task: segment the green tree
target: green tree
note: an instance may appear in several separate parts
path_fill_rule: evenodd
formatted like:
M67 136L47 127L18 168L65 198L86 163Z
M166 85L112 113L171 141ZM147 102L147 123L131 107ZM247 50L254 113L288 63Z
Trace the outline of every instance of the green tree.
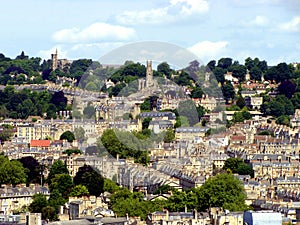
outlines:
M67 154L69 156L73 154L82 154L82 151L78 149L68 149L64 151L63 150L63 154Z
M60 139L61 140L67 140L69 142L73 142L75 140L75 136L74 133L73 133L70 131L65 131L65 132L61 134Z
M77 185L72 188L70 193L69 196L76 197L89 196L89 192L87 188L86 187L86 186L79 184L81 185Z
M211 72L212 71L214 70L216 65L216 61L214 60L210 60L212 61L208 62L207 66Z
M57 189L55 189L51 191L50 196L48 200L48 205L54 207L56 210L57 211L59 210L59 206L63 206L67 201L67 200L63 198L62 193Z
M203 93L204 94L201 88L202 87L197 87L193 89L191 95L192 98L202 98Z
M50 206L45 206L47 207L43 207L41 212L42 214L42 218L44 219L48 219L50 221L56 221L58 220L57 211L54 207Z
M72 178L69 174L57 174L51 179L51 183L49 186L50 191L57 190L61 193L62 193L62 197L65 199L68 199L69 195L70 192L72 187L73 187L73 183Z
M142 127L143 131L144 129L148 129L149 125L152 120L152 118L148 117L147 117L143 119L142 123Z
M180 101L177 110L179 115L181 116L185 116L188 120L190 125L193 126L199 122L200 120L197 109L193 101L191 100L187 100L183 101Z
M6 157L2 155L0 155L0 184L10 184L14 185L24 183L26 183L26 179L27 177L25 171L26 171L23 166L19 161L15 160L8 161L10 160Z
M242 96L238 96L237 100L236 101L236 105L241 109L246 106L246 104L244 98Z
M237 168L238 170L239 165L244 163L242 159L240 158L228 158L225 162L223 168L224 171L229 170L233 173L237 173Z
M254 172L251 166L243 162L243 160L239 158L230 158L226 160L224 166L223 165L223 170L232 172L233 173L237 173L240 175L250 175L252 178L254 174Z
M217 66L223 69L225 69L229 68L232 64L232 59L230 58L222 58L218 60L218 64Z
M76 140L78 140L81 144L84 140L85 142L86 137L85 136L85 131L83 127L78 127L74 129L74 133Z
M95 115L95 110L94 106L90 105L86 107L85 107L83 111L83 115L88 119L90 119L94 117Z
M197 190L197 194L199 203L199 210L203 211L212 207L222 207L223 209L227 209L231 211L242 211L248 208L245 203L246 195L242 183L236 178L230 174L222 173L210 178Z
M289 126L290 124L290 117L286 115L282 115L280 116L276 119L276 123L279 124Z
M27 184L32 183L40 183L41 177L41 166L39 162L34 158L31 156L26 156L28 157L23 157L20 159L17 160L20 161L22 163L23 167L27 169L26 171L27 179Z
M101 193L103 193L104 179L101 175L90 166L86 165L83 165L85 166L79 168L74 178L74 184L77 185L85 185L88 190L88 191L91 195L100 196Z
M227 83L223 85L222 88L223 95L226 101L227 104L230 100L234 99L235 95L235 93L233 85L232 86L231 82L225 82Z
M246 71L247 73L246 67L242 65L233 65L229 68L232 70L232 75L238 79L240 81L238 82L242 82L245 81Z
M226 71L224 69L217 67L212 71L215 76L216 79L218 83L224 84L223 83L225 82L225 78L224 75Z
M59 160L58 160L53 163L53 164L50 168L49 174L47 180L47 182L50 186L52 179L56 176L54 175L61 174L69 174L69 172L66 165L63 161Z
M254 66L254 67L250 69L249 74L250 72L250 79L252 80L261 81L262 76L262 72L260 68L258 66Z
M47 206L47 200L45 195L43 194L35 194L34 196L33 194L32 200L33 200L31 204L29 206L29 211L35 213L41 213L43 208Z
M0 143L9 140L12 136L13 135L12 128L6 128L2 126L3 129L0 133Z
M167 143L171 143L175 138L175 133L173 129L168 129L165 133L164 138L164 142Z
M105 178L104 179L104 185L103 190L104 192L115 193L116 191L120 190L120 187L113 181L109 179Z
M169 64L167 62L163 62L161 63L157 66L157 70L158 72L163 74L169 79L171 78L172 70L171 71Z
M160 186L155 190L153 194L167 194L171 191L174 191L175 189L169 185L162 185Z

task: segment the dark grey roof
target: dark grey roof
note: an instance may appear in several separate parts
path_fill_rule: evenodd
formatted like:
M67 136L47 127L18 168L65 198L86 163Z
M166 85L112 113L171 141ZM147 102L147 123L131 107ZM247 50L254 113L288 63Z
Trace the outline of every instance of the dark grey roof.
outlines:
M150 112L144 112L140 114L140 117L144 118L149 117L149 118L153 118L168 117L168 119L176 119L176 115L172 112L162 112L156 111L152 111Z

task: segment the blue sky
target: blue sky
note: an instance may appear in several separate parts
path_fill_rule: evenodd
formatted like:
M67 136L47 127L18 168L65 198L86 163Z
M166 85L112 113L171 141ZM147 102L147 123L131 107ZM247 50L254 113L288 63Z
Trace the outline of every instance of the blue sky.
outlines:
M270 66L282 62L300 62L300 0L294 0L155 0L151 1L125 0L23 0L1 1L0 16L1 25L0 46L0 51L6 55L13 58L23 50L31 56L37 56L48 59L57 47L61 58L75 59L80 58L91 58L96 60L111 50L129 43L144 41L159 41L171 43L187 49L193 52L205 63L212 59L218 59L222 57L230 57L243 63L248 56L267 60Z

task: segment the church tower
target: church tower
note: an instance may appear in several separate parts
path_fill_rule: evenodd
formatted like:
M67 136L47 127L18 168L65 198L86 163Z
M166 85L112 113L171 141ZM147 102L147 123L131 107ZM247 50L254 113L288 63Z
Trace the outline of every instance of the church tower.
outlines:
M149 87L153 86L153 74L152 65L152 61L147 61L146 77L146 88Z
M51 54L52 66L52 71L56 70L58 66L58 52L56 48L56 52L53 54Z

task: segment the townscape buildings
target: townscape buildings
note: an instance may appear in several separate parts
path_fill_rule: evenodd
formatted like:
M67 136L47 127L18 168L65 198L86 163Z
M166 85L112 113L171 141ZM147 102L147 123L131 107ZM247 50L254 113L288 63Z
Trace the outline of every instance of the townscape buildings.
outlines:
M170 143L160 141L147 150L151 159L150 165L144 166L135 163L130 159L115 158L107 154L101 156L95 155L68 155L61 153L65 150L79 148L85 154L89 146L95 146L98 137L108 128L122 129L128 131L141 131L143 118L152 118L149 127L156 134L174 127L176 116L171 110L177 108L180 101L188 98L168 95L158 97L157 108L149 112L141 112L140 106L147 94L161 91L157 82L153 77L151 61L147 61L147 77L138 82L139 95L111 97L103 93L96 93L83 90L76 90L52 84L41 86L28 86L29 88L53 91L62 90L71 102L75 96L77 109L82 110L90 103L95 109L95 116L90 119L69 119L69 112L62 112L57 120L47 120L40 118L36 120L3 119L0 123L14 126L13 136L10 141L1 143L0 148L10 159L17 159L26 156L32 156L45 166L45 176L55 160L61 159L65 162L71 176L75 176L79 168L85 165L89 165L97 169L102 175L133 191L142 191L150 199L157 187L167 184L179 190L183 190L201 186L221 168L229 157L239 157L249 163L254 171L253 177L248 176L236 175L244 185L247 196L247 203L268 211L258 212L226 212L219 209L212 209L208 212L170 212L166 211L150 213L146 221L148 225L183 224L197 225L214 224L269 224L282 224L282 217L295 222L300 215L300 152L299 133L300 110L298 109L292 118L290 126L279 125L268 118L263 117L259 110L262 104L262 97L256 96L264 92L274 84L265 83L259 84L248 82L244 85L245 90L241 94L245 99L245 104L253 109L250 113L253 119L238 123L219 133L208 135L209 128L215 121L219 121L219 125L224 127L223 119L232 120L235 111L214 112L214 109L224 102L212 96L204 95L201 99L197 98L192 99L196 106L201 105L208 111L204 117L208 119L208 126L183 126L175 129L175 139ZM0 208L3 215L7 216L24 205L28 206L31 202L33 194L42 193L49 197L49 191L48 187L36 185L27 186L22 185L15 187L3 185L0 190ZM102 216L115 217L114 213L108 209L104 196L93 196L85 199L71 199L68 205L68 216L62 210L61 217L73 220L80 218L89 219L85 216ZM69 130L73 132L79 128L83 128L86 141L80 142L76 140L71 143L64 140L59 140L62 133ZM67 61L58 61L56 52L52 57L52 68L56 69ZM126 218L122 218L111 222L107 221L101 223L129 224L133 222ZM229 72L224 78L233 83L237 82ZM259 218L272 218L266 223L254 223ZM124 119L124 113L128 113L133 117ZM264 130L273 135L261 135ZM92 221L84 220L87 224Z

